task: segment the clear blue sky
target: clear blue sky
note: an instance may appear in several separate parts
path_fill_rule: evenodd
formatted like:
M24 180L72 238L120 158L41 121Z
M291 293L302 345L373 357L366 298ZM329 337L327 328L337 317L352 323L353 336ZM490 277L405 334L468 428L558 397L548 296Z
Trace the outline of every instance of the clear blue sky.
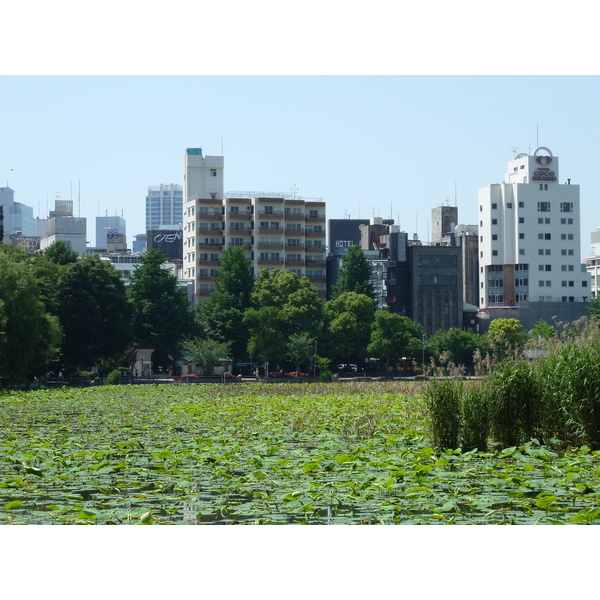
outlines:
M600 78L596 76L0 76L0 180L15 189L15 199L34 207L34 215L45 217L57 194L74 200L77 212L80 197L81 216L88 217L88 238L93 244L97 214L124 214L129 238L144 231L145 197L148 185L182 182L183 157L186 147L202 147L205 154L225 155L225 190L290 192L295 183L301 196L326 200L328 218L391 216L407 231L428 240L431 209L447 201L458 204L460 223L477 223L477 188L502 180L513 151L533 151L538 141L560 158L560 179L581 185L582 219L582 254L589 255L589 233L600 225L600 181L598 174L600 123L595 115L600 102Z

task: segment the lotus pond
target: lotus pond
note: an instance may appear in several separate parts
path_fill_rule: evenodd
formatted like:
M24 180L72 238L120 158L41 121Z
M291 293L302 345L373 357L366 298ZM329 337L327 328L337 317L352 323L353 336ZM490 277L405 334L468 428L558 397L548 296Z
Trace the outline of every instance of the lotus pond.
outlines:
M600 453L586 447L569 449L530 442L523 446L487 452L434 451L420 382L346 382L330 384L215 384L119 386L3 393L0 397L0 524L550 524L591 523L600 521Z

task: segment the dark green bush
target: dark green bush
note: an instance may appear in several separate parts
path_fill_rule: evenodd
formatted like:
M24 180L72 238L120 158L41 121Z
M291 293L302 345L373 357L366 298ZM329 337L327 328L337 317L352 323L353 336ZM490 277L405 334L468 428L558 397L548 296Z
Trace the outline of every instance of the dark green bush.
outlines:
M118 369L114 369L107 375L106 380L106 384L111 385L117 385L121 383L121 371Z
M434 379L428 383L425 393L426 402L430 415L434 447L439 450L456 449L459 445L459 434L461 415L461 400L464 386L462 380L450 379L438 380Z
M506 447L513 446L528 441L540 433L540 388L536 377L531 366L523 360L500 363L491 380L490 395L490 410L492 430L494 439Z
M600 342L596 341L589 344L571 343L561 348L540 362L537 366L538 378L542 381L545 428L549 436L556 437L568 443L579 445L587 444L594 449L600 448Z
M491 423L490 419L489 400L489 387L486 382L473 382L464 386L463 390L461 428L461 443L462 449L467 451L475 449L483 452L487 450L489 436Z

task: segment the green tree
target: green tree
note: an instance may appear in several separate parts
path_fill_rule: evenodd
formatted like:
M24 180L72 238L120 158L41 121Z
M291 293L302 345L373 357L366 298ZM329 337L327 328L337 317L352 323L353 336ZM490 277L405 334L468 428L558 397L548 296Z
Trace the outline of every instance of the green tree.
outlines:
M547 341L553 339L556 335L556 329L551 325L542 319L539 319L534 325L530 333L530 337L536 341L540 338Z
M442 362L451 362L458 366L463 366L468 369L473 369L474 354L477 349L483 347L481 338L471 330L463 331L457 328L453 328L448 330L438 330L428 341L428 346L438 360L442 358Z
M214 366L230 359L230 343L208 338L193 338L183 342L183 348L189 352L188 361L200 364L205 375L212 375L214 371Z
M400 358L405 357L417 358L422 347L422 339L423 327L406 316L392 313L388 310L376 311L371 334L370 343L367 349L369 356L379 358L385 361L386 366L394 365Z
M296 333L306 332L315 339L319 334L323 317L323 306L314 287L307 278L298 276L290 271L275 269L271 271L264 269L260 272L251 296L252 305L245 313L245 322L248 326L250 335L248 349L250 356L262 358L270 362L281 360L286 354L286 346L290 336Z
M335 299L327 302L324 308L327 355L348 362L359 361L367 356L367 347L370 343L371 329L375 313L375 307L371 298L365 295L354 292L346 292Z
M60 320L65 336L62 354L64 363L67 367L78 370L87 369L101 362L115 360L121 357L129 348L132 341L132 306L128 300L124 284L118 271L109 263L94 256L82 258L66 267L59 280L58 309Z
M76 252L63 241L57 241L46 248L43 255L49 260L56 264L63 266L77 262L79 258L78 252Z
M286 356L295 364L295 369L296 373L300 371L300 366L303 362L307 362L314 356L315 350L315 338L311 336L307 331L290 335L288 339Z
M590 319L592 322L600 320L600 297L595 298L591 299L589 304L588 309L590 313Z
M49 364L59 347L62 333L57 318L47 313L41 300L37 282L30 266L21 261L15 261L10 253L0 252L0 374L10 382L16 382L45 373Z
M163 253L155 249L145 254L131 276L128 291L134 305L134 337L136 345L156 348L152 358L156 365L166 366L184 338L194 334L194 323L186 293L179 285L177 277L164 268L165 258Z
M501 318L492 320L486 335L487 341L491 351L497 358L498 360L502 360L521 351L525 344L527 337L520 322L516 319L505 319Z
M195 309L194 316L204 336L231 343L231 354L234 364L246 355L249 336L248 328L244 321L244 311L250 307L250 298L254 283L252 266L246 257L244 251L238 247L230 247L223 251L218 275L215 282L215 290L208 298L200 303Z
M374 300L375 296L373 286L371 282L372 268L364 252L360 246L356 245L350 247L347 253L342 256L337 280L332 290L332 298L334 300L344 293L353 292L365 295Z

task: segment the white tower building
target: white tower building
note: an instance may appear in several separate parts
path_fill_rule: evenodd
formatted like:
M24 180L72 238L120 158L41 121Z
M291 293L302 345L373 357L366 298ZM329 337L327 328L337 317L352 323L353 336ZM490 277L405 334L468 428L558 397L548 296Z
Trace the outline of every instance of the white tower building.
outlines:
M478 197L480 221L479 226L479 285L480 307L485 308L522 306L530 302L585 302L590 300L589 275L581 268L580 245L580 196L579 185L559 184L559 161L547 147L538 147L531 156L521 152L509 163L504 182L479 189Z
M197 238L201 235L210 255L212 264L219 265L223 244L223 176L224 160L222 156L204 156L201 148L187 148L184 160L184 175L183 196L184 200L183 219L183 276L187 279L193 279L197 289L196 268L198 245ZM203 221L212 223L211 236L206 232L199 232L196 223L201 215Z

